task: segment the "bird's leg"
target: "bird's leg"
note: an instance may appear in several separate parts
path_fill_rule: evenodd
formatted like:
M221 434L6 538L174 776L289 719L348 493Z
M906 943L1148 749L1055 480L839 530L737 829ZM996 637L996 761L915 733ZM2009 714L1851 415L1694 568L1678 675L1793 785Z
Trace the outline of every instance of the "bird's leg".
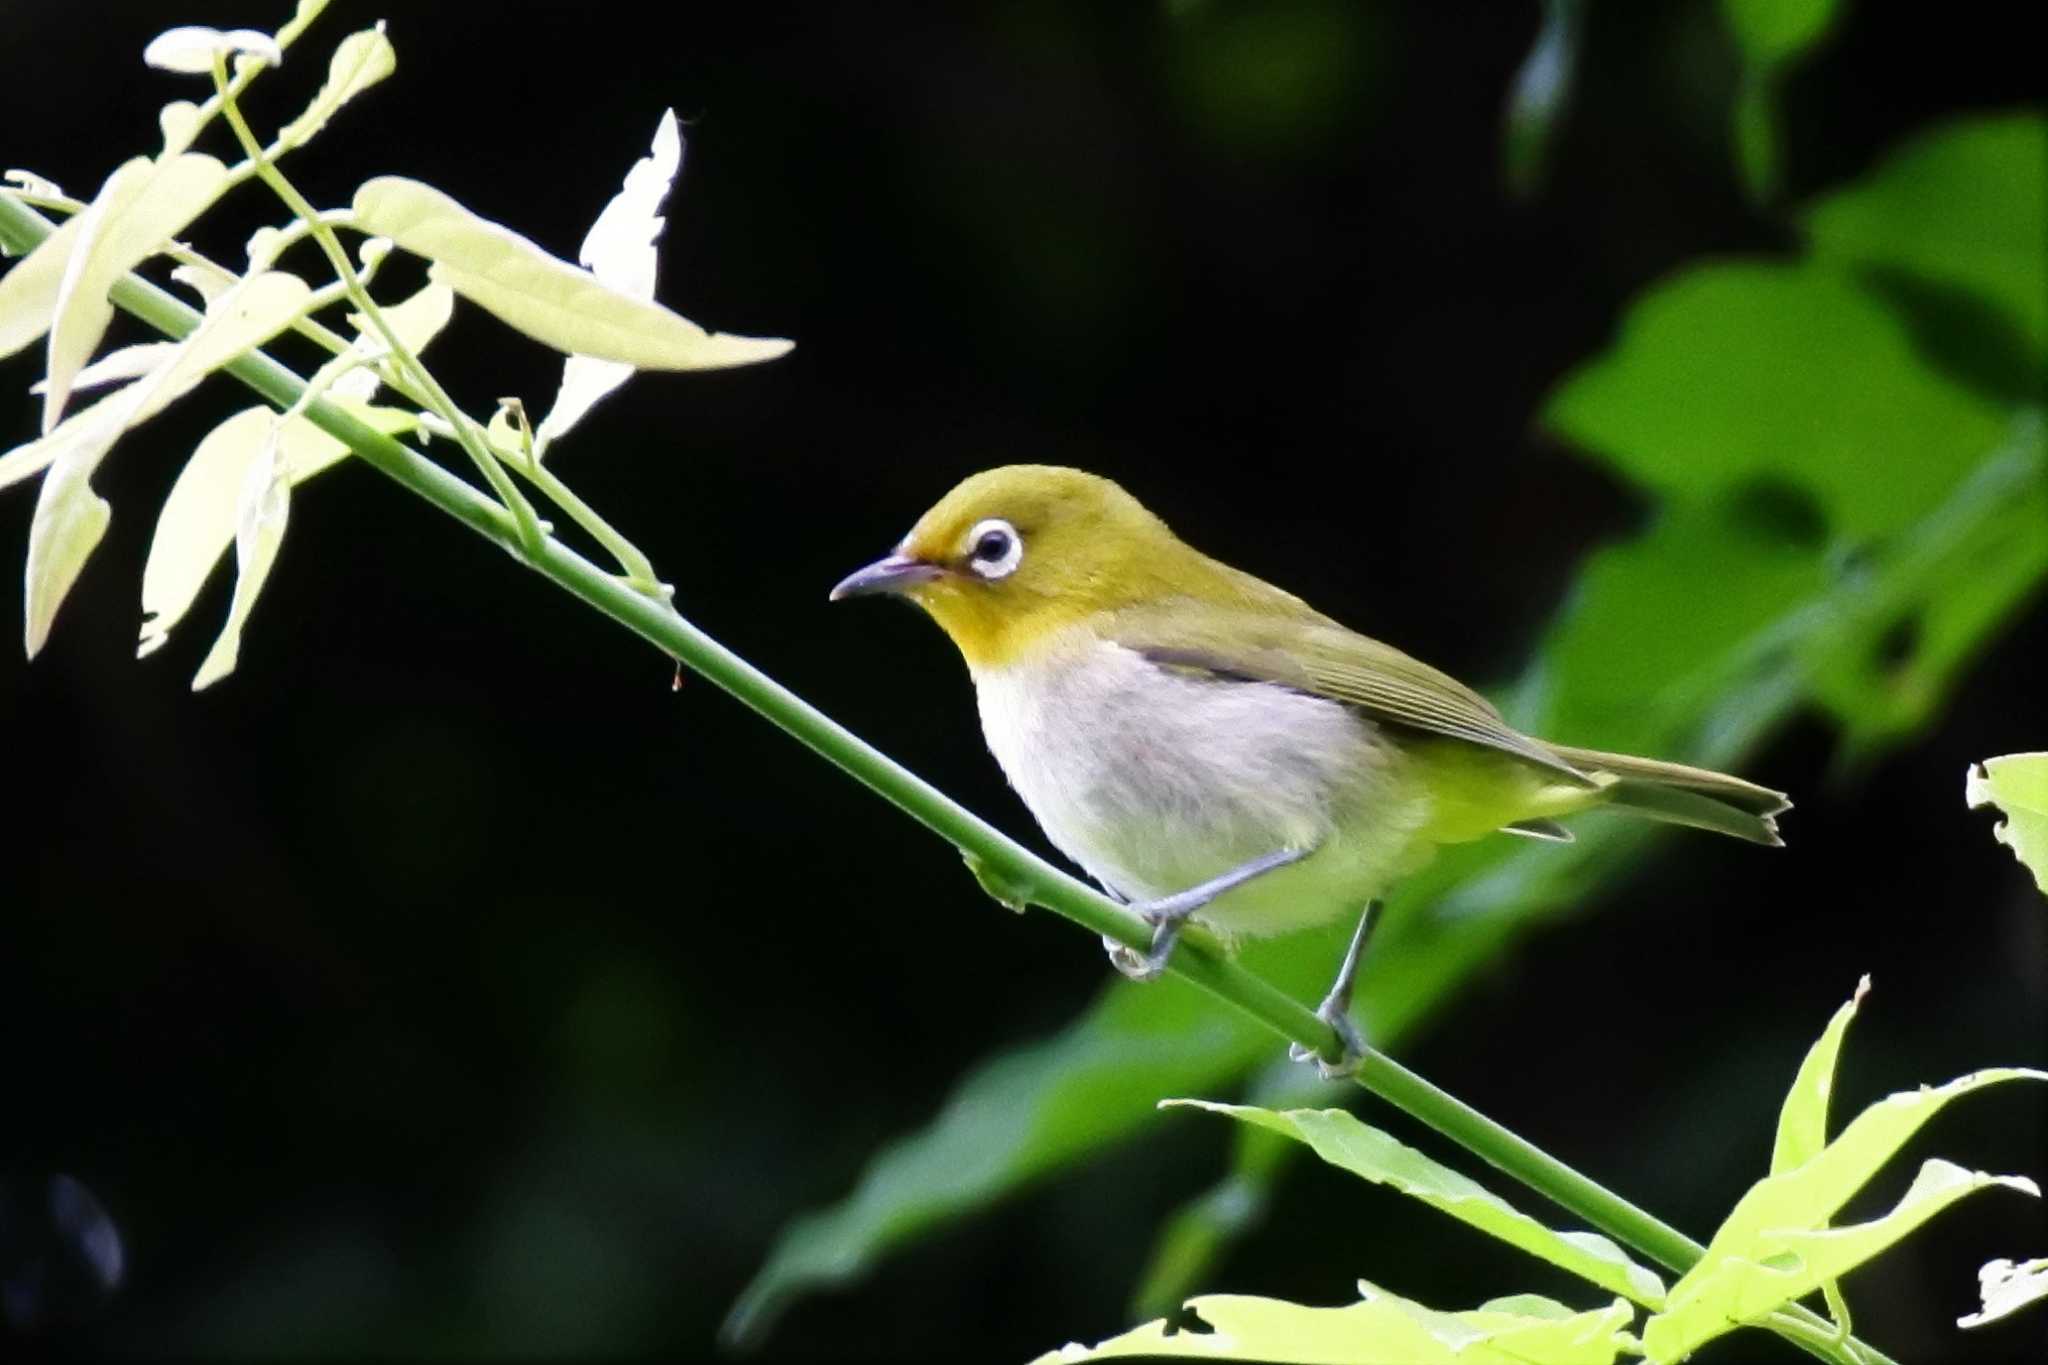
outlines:
M1105 935L1104 943L1113 966L1126 976L1139 981L1153 980L1164 971L1186 919L1227 892L1263 874L1298 861L1312 853L1314 848L1286 848L1259 856L1186 890L1150 901L1133 902L1129 907L1154 929L1150 949L1143 954Z
M1296 1062L1314 1060L1323 1079L1334 1079L1349 1075L1356 1071L1365 1049L1364 1039L1350 1016L1353 991L1360 960L1373 932L1380 912L1380 903L1372 900L1364 908L1334 983L1317 1009L1317 1017L1331 1026L1343 1043L1343 1052L1338 1061L1332 1064L1318 1052L1297 1043L1290 1045L1290 1058Z

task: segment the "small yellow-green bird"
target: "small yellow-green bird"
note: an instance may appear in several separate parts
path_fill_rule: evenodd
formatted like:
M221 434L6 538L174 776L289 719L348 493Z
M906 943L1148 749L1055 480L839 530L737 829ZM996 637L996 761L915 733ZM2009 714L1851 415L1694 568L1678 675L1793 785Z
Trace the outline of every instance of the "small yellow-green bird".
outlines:
M1328 1075L1353 1069L1364 1047L1349 1014L1351 989L1381 894L1443 846L1497 832L1568 841L1556 819L1597 805L1777 846L1774 816L1790 806L1784 794L1710 770L1547 743L1514 730L1484 698L1445 674L1320 614L1297 597L1195 551L1115 482L1074 469L1013 465L970 476L927 511L891 554L840 581L831 599L890 592L917 602L949 635L970 667L987 744L1051 841L1154 928L1149 954L1107 943L1118 969L1144 980L1164 969L1181 926L1192 917L1228 940L1299 930L1356 910L1359 926L1320 1014L1346 1043L1345 1056L1317 1062Z

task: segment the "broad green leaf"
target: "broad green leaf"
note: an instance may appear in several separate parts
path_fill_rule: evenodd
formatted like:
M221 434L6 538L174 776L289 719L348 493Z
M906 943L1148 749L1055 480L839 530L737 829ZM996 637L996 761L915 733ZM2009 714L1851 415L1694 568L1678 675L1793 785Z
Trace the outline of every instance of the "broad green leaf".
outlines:
M1862 977L1852 998L1838 1010L1803 1061L1781 1109L1770 1169L1772 1175L1782 1174L1808 1161L1825 1147L1828 1109L1840 1049L1848 1026L1871 987L1868 975Z
M2005 755L1971 767L1966 776L1966 803L1974 809L1990 805L2002 810L2007 818L1994 826L1994 836L2009 847L2020 862L2030 870L2038 887L2048 895L2048 752Z
M47 237L0 277L0 358L10 357L47 333L67 264L86 224L83 212L63 221Z
M268 408L250 408L229 418L204 437L176 479L161 509L144 570L141 595L144 618L137 653L140 658L155 652L188 612L213 569L235 539L239 493L274 421ZM293 418L279 432L279 464L294 487L348 456L348 447L302 418ZM370 426L390 435L412 429L418 418L409 411L338 398L333 400Z
M238 496L235 530L237 579L227 621L192 681L192 691L202 690L234 670L238 657L241 634L274 562L288 524L291 482L280 461L280 421L273 417L267 422L268 431L247 468Z
M271 35L250 28L224 31L202 26L180 26L157 35L145 48L144 61L148 66L179 74L205 74L211 72L215 56L246 56L255 58L273 67L282 63L282 53Z
M2048 1257L2021 1264L2002 1258L1986 1263L1979 1271L1981 1310L1958 1319L1958 1327L1971 1328L2001 1319L2031 1304L2048 1299Z
M590 273L550 255L517 233L477 216L440 191L398 176L366 181L353 199L357 225L432 261L429 275L534 339L563 352L626 363L640 369L675 370L717 368L771 359L789 350L789 341L710 333L654 302L639 300L603 284Z
M90 475L99 457L119 434L118 427L104 419L81 427L63 455L80 457L63 459L42 484L31 523L25 578L24 648L31 660L42 648L61 603L104 534L111 517L109 505L90 487Z
M1251 1296L1211 1295L1189 1300L1182 1315L1149 1323L1089 1348L1075 1343L1037 1358L1033 1365L1127 1357L1297 1362L1301 1365L1610 1365L1617 1353L1634 1349L1628 1330L1633 1311L1620 1299L1602 1309L1578 1313L1536 1296L1521 1296L1464 1312L1436 1312L1361 1281L1361 1302L1340 1308L1318 1308Z
M1894 269L1971 292L2013 319L2028 340L2036 370L2048 354L2048 117L2032 112L1957 120L1914 138L1861 180L1814 203L1801 217L1816 256L1858 265Z
M1614 348L1567 380L1547 406L1544 420L1558 433L1606 460L1625 476L1677 504L1792 489L1810 496L1828 532L1857 541L1897 531L1923 515L2007 438L2011 415L1923 365L1900 321L1852 281L1819 265L1730 264L1694 268L1662 283L1633 304Z
M1799 58L1825 37L1840 7L1840 0L1722 0L1723 14L1738 43L1745 61L1753 65L1779 65Z
M395 52L385 33L382 20L373 27L350 35L341 42L331 56L326 81L305 110L278 132L279 139L287 148L300 146L320 131L345 103L394 73L396 64Z
M1672 1288L1669 1309L1648 1319L1642 1342L1651 1361L1679 1361L1706 1342L1742 1324L1754 1323L1875 1257L1964 1196L1984 1188L2003 1187L2038 1197L2040 1191L2030 1179L1972 1172L1943 1160L1928 1160L1897 1205L1879 1218L1845 1227L1804 1230L1798 1228L1760 1229L1738 1249L1714 1250Z
M135 158L115 170L89 208L78 216L82 221L59 286L50 320L43 431L52 431L61 418L75 378L99 344L115 311L107 295L115 282L164 245L203 211L222 190L228 172L215 157L187 153L164 159Z
M683 143L673 110L667 110L659 121L650 154L636 162L627 175L622 190L604 207L582 244L577 258L600 282L642 301L653 301L658 271L658 240L666 225L660 210L682 165ZM557 398L534 432L535 458L543 458L552 442L572 429L598 402L626 381L633 372L632 366L581 354L567 358Z
M1305 1143L1327 1163L1425 1202L1456 1219L1613 1292L1652 1307L1662 1303L1665 1288L1657 1275L1636 1264L1610 1239L1594 1233L1553 1231L1517 1210L1475 1182L1340 1109L1274 1111L1255 1107L1189 1100L1169 1100L1166 1105L1193 1107L1231 1117Z

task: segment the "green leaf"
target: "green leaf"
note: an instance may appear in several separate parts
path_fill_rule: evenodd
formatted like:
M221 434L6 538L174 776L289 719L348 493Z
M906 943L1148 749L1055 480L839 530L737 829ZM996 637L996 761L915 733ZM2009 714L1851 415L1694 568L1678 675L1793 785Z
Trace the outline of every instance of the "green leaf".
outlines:
M1922 364L1901 321L1852 281L1822 266L1741 263L1693 268L1655 287L1633 305L1614 348L1567 379L1544 412L1551 429L1604 459L1627 478L1679 504L1782 489L1789 483L1812 498L1825 527L1839 537L1857 541L1898 531L1947 494L2007 436L2010 414Z
M1155 1321L1088 1348L1075 1343L1037 1358L1033 1365L1135 1356L1301 1363L1305 1365L1610 1365L1618 1352L1633 1350L1630 1306L1619 1299L1604 1308L1579 1313L1535 1296L1520 1296L1464 1312L1437 1312L1361 1281L1361 1302L1340 1308L1317 1308L1253 1296L1213 1295L1190 1299L1181 1315Z
M1958 1319L1958 1327L1974 1328L2005 1317L2033 1303L2048 1299L2048 1257L2021 1264L2002 1258L1986 1263L1979 1271L1981 1310Z
M1518 1211L1476 1183L1340 1109L1274 1111L1255 1107L1190 1100L1169 1100L1165 1105L1193 1107L1225 1115L1309 1145L1325 1162L1425 1202L1456 1219L1613 1292L1652 1307L1663 1303L1664 1285L1657 1275L1636 1264L1610 1239L1594 1233L1553 1231Z
M2010 318L2027 337L2036 374L2048 353L2048 118L2031 112L1957 120L1914 138L1857 183L1820 199L1802 214L1804 230L1817 257L1860 266L1891 269L1970 292Z
M1966 776L1966 803L1974 809L1992 804L2008 816L1994 827L1994 836L2009 847L2022 864L2030 870L2038 888L2048 895L2048 753L2023 753L1993 758L1971 768Z
M80 213L59 224L47 237L0 277L0 359L18 352L47 333L67 265L85 225L85 215Z
M80 218L81 224L66 263L50 319L43 430L47 435L60 421L76 375L95 351L115 311L107 295L114 283L169 241L212 203L225 185L227 170L215 157L187 153L162 159L135 158L115 170Z
M656 303L641 300L604 285L590 273L557 258L508 229L477 216L438 190L407 178L385 177L366 182L355 195L354 210L359 228L384 236L433 262L429 275L529 336L562 352L627 363L641 369L674 370L718 368L772 359L789 351L790 341L710 333Z
M1647 1320L1643 1336L1644 1349L1653 1361L1676 1361L1740 1324L1753 1323L1875 1257L1964 1196L1983 1189L2000 1186L2038 1197L2040 1191L2030 1179L1972 1172L1943 1160L1928 1160L1897 1205L1878 1219L1838 1228L1757 1230L1740 1248L1715 1248L1673 1288L1668 1310Z
M266 424L266 435L250 463L238 493L235 535L237 581L227 621L192 681L192 691L200 691L226 676L237 664L241 633L277 556L288 523L290 484L279 459L279 422L274 416Z
M395 52L385 33L382 20L373 27L353 34L342 40L331 57L326 81L305 110L278 132L279 141L287 148L299 147L320 131L345 103L394 73L396 64Z
M1840 9L1839 0L1722 0L1722 11L1747 63L1760 66L1780 65L1798 59L1825 38Z
M1849 1025L1870 988L1870 977L1862 977L1851 1000L1838 1009L1821 1036L1808 1052L1781 1109L1770 1169L1772 1175L1782 1174L1810 1160L1825 1147L1828 1109L1840 1048Z

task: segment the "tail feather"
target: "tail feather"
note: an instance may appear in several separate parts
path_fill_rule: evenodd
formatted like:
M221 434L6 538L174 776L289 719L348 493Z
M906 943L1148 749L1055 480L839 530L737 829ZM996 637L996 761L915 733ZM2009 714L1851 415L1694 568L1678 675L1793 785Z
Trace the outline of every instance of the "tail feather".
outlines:
M1553 745L1552 749L1568 763L1592 775L1605 778L1606 803L1661 821L1699 828L1766 845L1782 846L1774 817L1792 806L1785 794L1732 776L1676 763Z

